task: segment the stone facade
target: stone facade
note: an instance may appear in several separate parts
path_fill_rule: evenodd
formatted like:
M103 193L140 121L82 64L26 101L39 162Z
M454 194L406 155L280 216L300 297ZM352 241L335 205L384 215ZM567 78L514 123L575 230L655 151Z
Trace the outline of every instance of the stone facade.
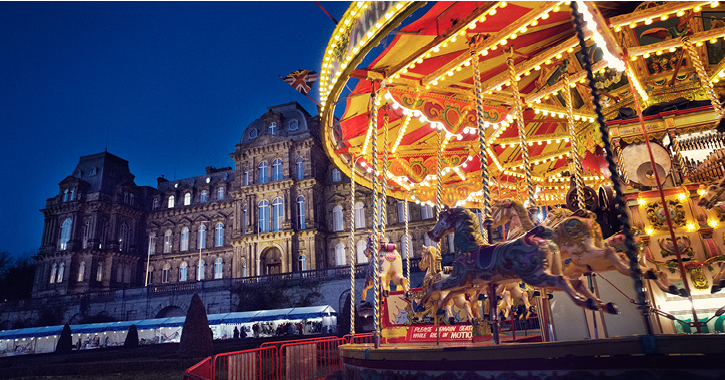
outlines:
M172 181L160 177L156 187L136 186L126 161L106 152L82 157L73 173L59 184L59 193L48 200L43 212L46 220L34 284L34 297L84 293L145 286L196 282L199 277L204 280L229 279L349 266L350 208L356 207L355 251L357 264L367 262L362 252L372 221L372 191L356 185L355 205L350 205L350 181L330 163L321 145L319 118L311 116L298 104L294 102L268 108L268 112L247 126L233 152L234 168L207 168L203 175ZM435 222L433 209L409 204L409 225L412 252L420 252L424 243L431 244L425 235ZM403 202L387 199L387 239L398 246L403 255L409 250L404 242ZM443 254L452 250L444 239ZM203 276L199 276L200 259Z

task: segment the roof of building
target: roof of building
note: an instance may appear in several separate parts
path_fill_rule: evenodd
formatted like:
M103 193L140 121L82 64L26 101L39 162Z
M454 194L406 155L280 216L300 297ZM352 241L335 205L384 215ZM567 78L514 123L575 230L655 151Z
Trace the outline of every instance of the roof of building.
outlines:
M112 193L116 185L132 182L135 177L129 170L128 161L105 151L98 153L80 157L79 161L71 176L86 182L90 185L89 192L94 193L99 192Z

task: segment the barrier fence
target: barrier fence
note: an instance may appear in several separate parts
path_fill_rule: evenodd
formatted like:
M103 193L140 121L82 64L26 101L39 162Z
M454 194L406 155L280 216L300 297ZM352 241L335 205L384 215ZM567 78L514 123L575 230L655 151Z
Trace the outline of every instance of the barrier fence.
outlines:
M195 380L205 380L212 379L213 377L212 357L208 357L203 360L195 365L191 367L185 372L184 379Z

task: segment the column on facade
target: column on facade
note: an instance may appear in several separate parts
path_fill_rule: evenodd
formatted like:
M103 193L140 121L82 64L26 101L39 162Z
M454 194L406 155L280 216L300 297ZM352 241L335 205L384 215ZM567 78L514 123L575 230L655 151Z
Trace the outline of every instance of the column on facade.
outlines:
M287 260L287 272L292 272L294 271L294 267L293 263L297 260L293 260L293 255L291 245L291 236L290 238L289 236L285 238L286 242L286 248L287 254L286 252Z
M102 281L102 285L105 289L110 287L110 281L113 273L112 270L113 260L113 256L111 253L107 253L104 258Z

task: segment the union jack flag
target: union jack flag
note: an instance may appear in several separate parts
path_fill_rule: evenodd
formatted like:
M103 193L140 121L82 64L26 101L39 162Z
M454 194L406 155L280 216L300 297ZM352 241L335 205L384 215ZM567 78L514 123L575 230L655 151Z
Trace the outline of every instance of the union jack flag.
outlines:
M301 93L305 95L311 91L311 87L318 78L317 72L308 70L297 70L282 79L289 84L294 88Z

